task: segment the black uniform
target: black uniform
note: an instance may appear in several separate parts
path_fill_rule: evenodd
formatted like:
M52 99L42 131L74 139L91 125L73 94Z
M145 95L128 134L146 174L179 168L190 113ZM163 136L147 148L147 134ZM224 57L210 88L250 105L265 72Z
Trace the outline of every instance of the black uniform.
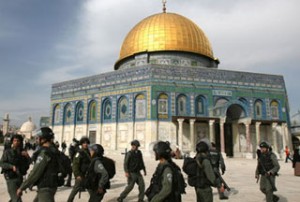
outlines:
M23 181L23 176L27 174L26 173L29 167L30 163L31 162L29 157L26 157L21 154L21 148L10 148L5 150L2 156L0 163L0 167L2 167L2 171L1 172L4 176L6 181L7 187L11 200L11 202L14 202L21 201L21 198L16 195L17 189L19 188ZM17 167L16 168L16 172L13 171L13 166Z

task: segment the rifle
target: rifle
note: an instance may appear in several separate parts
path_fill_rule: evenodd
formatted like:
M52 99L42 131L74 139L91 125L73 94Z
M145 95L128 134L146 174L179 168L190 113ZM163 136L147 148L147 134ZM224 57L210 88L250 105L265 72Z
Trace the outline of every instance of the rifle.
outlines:
M231 189L222 177L219 172L214 170L214 171L216 175L220 180L222 184L223 184L225 189L229 192L231 191Z
M127 148L125 148L125 152L122 152L121 154L126 156L127 152Z
M277 191L277 189L274 183L271 179L270 176L266 170L264 166L261 162L260 158L261 154L260 150L258 151L257 149L258 163L261 167L263 171L264 172L266 177L271 185L273 191ZM259 177L258 178L259 180ZM258 183L258 180L257 181Z

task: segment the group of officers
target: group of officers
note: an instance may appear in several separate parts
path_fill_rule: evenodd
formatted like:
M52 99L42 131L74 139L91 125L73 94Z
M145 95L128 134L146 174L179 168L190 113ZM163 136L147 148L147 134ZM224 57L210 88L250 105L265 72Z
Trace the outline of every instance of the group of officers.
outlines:
M4 150L0 163L7 185L8 192L10 196L10 202L21 202L22 193L33 186L37 186L37 194L33 202L55 202L54 197L58 187L57 177L58 169L58 153L60 152L53 142L54 138L54 134L51 129L47 127L43 127L37 132L36 136L39 147L34 160L33 167L26 179L24 179L32 160L26 150L22 149L23 136L19 135L14 135L11 139L11 148ZM90 144L88 137L82 137L79 142L80 148L72 159L72 170L75 177L75 183L69 196L67 202L72 202L77 194L82 191L84 179L92 161L96 159L92 169L94 173L100 175L99 181L96 186L88 189L90 197L88 202L97 202L102 200L106 192L105 184L109 181L108 173L101 161L104 154L104 150L102 146L98 144ZM199 162L198 167L199 171L202 175L204 184L199 187L194 187L197 200L197 202L212 202L213 198L212 187L216 187L221 200L229 198L224 193L224 185L218 176L225 174L226 168L221 154L215 147L215 145L205 140L201 140L196 146L197 155L194 158ZM172 160L172 150L169 142L158 141L154 146L153 150L155 154L155 159L159 162L152 178L151 183L157 183L158 189L154 190L146 190L152 195L150 202L175 202L182 200L174 195L176 186L174 182L175 171L166 165L176 165ZM138 202L143 202L145 197L145 182L142 174L147 175L142 153L139 149L141 143L137 140L131 141L131 150L126 153L124 163L124 169L127 180L127 185L124 190L117 199L118 202L123 202L136 183L139 189ZM260 145L260 152L258 152L258 162L255 177L260 180L260 189L266 196L266 202L275 202L279 200L278 196L274 195L275 188L275 178L280 168L275 155L271 150L271 145L264 141Z

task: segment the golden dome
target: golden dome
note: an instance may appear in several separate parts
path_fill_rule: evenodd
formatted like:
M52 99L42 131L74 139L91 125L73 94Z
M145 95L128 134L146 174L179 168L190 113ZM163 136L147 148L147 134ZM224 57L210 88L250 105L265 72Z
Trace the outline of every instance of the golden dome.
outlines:
M180 15L173 13L159 13L146 18L140 22L129 32L124 41L121 48L119 59L118 61L141 52L168 51L179 51L190 52L206 56L214 60L212 48L209 41L202 30L194 23L190 20Z

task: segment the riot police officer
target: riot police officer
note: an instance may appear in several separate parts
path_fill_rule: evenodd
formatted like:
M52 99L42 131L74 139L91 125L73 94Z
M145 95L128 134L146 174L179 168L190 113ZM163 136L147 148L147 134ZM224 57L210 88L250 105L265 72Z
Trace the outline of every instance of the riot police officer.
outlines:
M216 174L217 180L217 185L219 197L220 200L224 200L228 199L228 196L225 196L224 191L224 186L221 182L221 180L217 177L220 176L220 168L222 172L222 176L225 173L226 169L226 168L222 154L218 151L214 142L211 142L211 147L209 152L210 154L210 158L212 166L214 171L217 175Z
M197 200L197 202L212 202L213 200L212 188L210 187L216 185L216 178L209 157L209 147L207 143L203 141L201 141L196 145L196 149L197 153L195 157L198 165L198 170L199 180L195 189Z
M172 192L173 186L173 171L171 167L171 163L173 163L171 159L171 151L172 151L168 143L160 141L154 145L153 151L155 152L155 159L159 161L159 163L152 177L150 186L146 189L146 194L150 202L164 202L175 201L174 198L174 192Z
M89 186L88 191L90 195L89 202L100 202L103 198L106 192L107 184L108 182L109 184L109 175L102 162L103 158L104 151L103 147L99 144L93 144L89 146L89 150L91 155L92 160L87 172L88 172L88 176L91 176L92 179L89 179L90 177L86 177L89 178L85 180L87 180L91 183L90 188Z
M8 149L4 150L0 163L0 167L2 167L2 172L0 173L3 173L6 181L8 193L9 193L11 202L17 202L21 201L21 197L17 196L17 189L19 188L23 181L23 177L26 173L29 167L31 161L29 156L26 150L23 150L23 137L17 134L12 136L11 141L11 147Z
M139 187L139 191L138 202L142 202L144 198L145 185L143 177L140 172L142 169L144 172L145 177L146 175L146 171L143 158L142 153L138 148L140 147L140 142L137 140L133 140L131 143L131 151L127 152L125 157L124 166L125 175L127 179L127 185L125 189L120 195L120 196L117 200L117 201L122 202L124 198L128 195L133 188L135 184L136 183L137 183Z
M266 202L277 202L280 198L272 192L277 191L275 184L275 179L278 172L280 168L276 155L271 151L271 147L269 143L265 141L264 141L260 143L260 152L258 149L258 162L255 175L256 178L259 179L259 175L261 175L260 182L260 188L261 192L265 194L266 198Z
M34 201L37 202L55 202L54 197L57 189L58 183L58 173L59 169L58 160L59 152L53 143L54 134L50 128L46 127L42 127L36 134L37 139L40 146L39 152L37 155L37 159L32 170L31 171L27 179L25 180L17 191L17 195L20 196L22 195L22 191L36 184L38 189L37 191L37 195Z
M81 147L81 148L76 154L74 157L72 164L72 167L73 173L75 177L75 183L71 192L69 196L67 201L69 202L73 202L74 199L77 193L81 191L83 189L83 185L82 184L86 173L91 161L91 158L88 147L90 143L90 139L84 136L80 139L79 143Z

